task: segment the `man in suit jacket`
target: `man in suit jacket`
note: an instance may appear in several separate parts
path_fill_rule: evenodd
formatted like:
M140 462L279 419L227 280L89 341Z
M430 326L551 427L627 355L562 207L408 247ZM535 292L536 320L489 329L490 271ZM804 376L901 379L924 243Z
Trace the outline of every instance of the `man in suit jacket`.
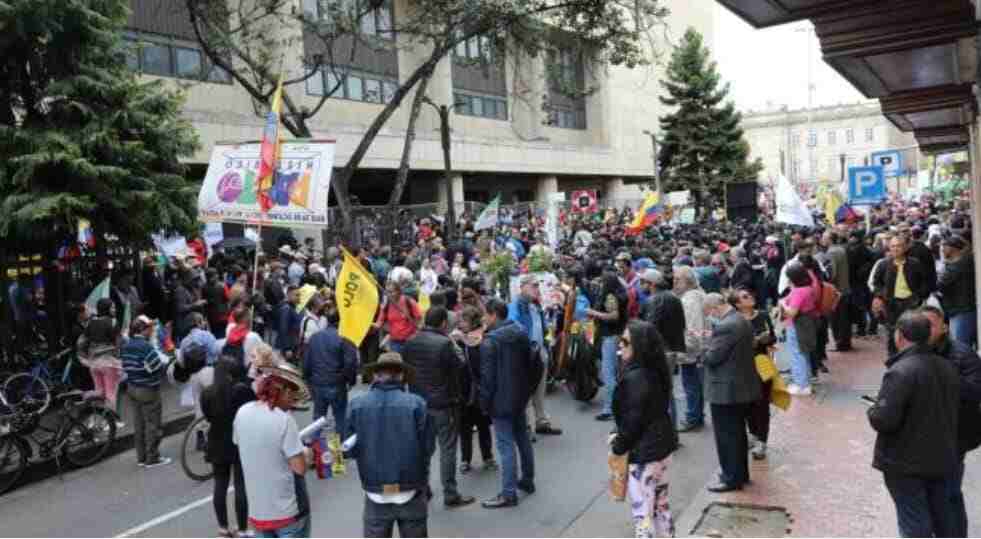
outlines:
M704 306L706 316L715 321L707 351L704 358L705 370L705 399L710 404L714 431L721 470L719 482L708 487L711 492L725 492L742 489L743 485L749 482L748 453L748 443L746 423L750 410L750 404L758 399L762 391L760 379L755 367L752 326L721 294L713 293L706 296Z

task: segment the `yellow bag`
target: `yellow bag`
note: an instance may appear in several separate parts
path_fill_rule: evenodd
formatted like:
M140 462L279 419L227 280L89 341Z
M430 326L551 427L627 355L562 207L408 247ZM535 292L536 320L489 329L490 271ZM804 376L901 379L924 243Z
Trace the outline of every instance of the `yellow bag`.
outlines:
M608 464L610 472L609 490L613 501L621 502L626 499L628 465L626 453L618 456L610 452L608 458Z
M771 356L764 354L759 354L755 356L756 369L764 383L772 380L772 389L769 397L772 404L782 410L786 410L790 407L791 396L787 390L786 385L777 368Z

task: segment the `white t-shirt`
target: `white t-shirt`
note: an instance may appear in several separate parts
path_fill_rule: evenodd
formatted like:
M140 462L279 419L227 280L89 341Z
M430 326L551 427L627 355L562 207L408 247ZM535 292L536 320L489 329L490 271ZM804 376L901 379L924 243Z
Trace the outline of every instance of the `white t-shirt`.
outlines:
M272 409L264 402L254 401L241 406L234 419L233 440L238 447L246 486L250 519L257 521L274 521L296 517L299 511L294 475L287 460L303 452L303 447L300 440L297 424L291 415L281 409Z

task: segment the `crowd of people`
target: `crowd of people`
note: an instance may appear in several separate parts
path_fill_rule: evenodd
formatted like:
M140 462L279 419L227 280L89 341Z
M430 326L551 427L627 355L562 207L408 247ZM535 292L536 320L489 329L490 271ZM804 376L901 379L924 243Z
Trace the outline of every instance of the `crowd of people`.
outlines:
M167 376L193 385L202 414L209 418L208 456L215 470L215 508L220 535L309 536L311 510L302 477L312 461L292 414L308 394L314 418L332 415L333 428L356 463L365 495L364 536L391 536L396 522L402 537L426 536L432 458L438 446L443 505L450 509L476 502L457 481L474 469L473 435L475 430L483 469L501 471L501 492L480 504L489 509L512 507L536 491L534 440L564 433L548 414L546 392L577 366L568 346L570 335L584 335L602 407L594 419L611 422L610 452L627 456L630 509L637 537L674 534L668 491L671 454L682 444L678 434L704 428L708 402L721 470L712 492L739 490L750 482L748 458L767 459L771 407L788 395L804 399L829 371L827 349L848 353L855 338L879 339L883 327L889 352L888 371L868 418L877 433L876 462L897 505L902 534L966 536L966 512L960 491L964 454L981 444L981 360L977 355L975 282L970 223L962 204L943 208L926 199L917 203L894 201L872 208L867 222L835 223L808 230L762 219L756 222L701 221L694 225L658 223L635 235L627 234L632 212L562 213L558 237L550 237L543 217L533 213L481 231L465 218L451 235L436 218L417 221L412 238L390 246L375 241L348 249L378 281L382 299L368 335L358 347L338 332L340 316L333 289L344 262L338 246L286 243L253 259L251 253L208 253L197 240L189 253L161 262L148 256L142 271L142 297L128 280L92 313L79 312L79 326L96 389L113 402L120 372L136 410L137 452L141 467L168 463L160 454L160 385ZM501 254L514 258L510 287L487 268ZM785 347L790 365L786 387L773 359L776 347ZM238 532L229 526L225 495L234 481ZM180 353L169 365L157 352L168 345L160 327ZM126 301L135 315L126 333L118 328ZM673 399L676 373L685 397L680 410ZM359 377L370 389L348 402Z

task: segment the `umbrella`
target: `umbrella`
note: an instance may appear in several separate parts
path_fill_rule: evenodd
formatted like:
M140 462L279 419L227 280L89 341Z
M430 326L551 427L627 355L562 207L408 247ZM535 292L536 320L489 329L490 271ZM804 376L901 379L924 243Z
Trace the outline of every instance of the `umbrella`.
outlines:
M218 249L230 250L238 248L242 248L248 250L254 250L256 247L256 242L250 239L243 237L235 237L231 238L226 238L221 241L214 244L213 248L217 250Z

